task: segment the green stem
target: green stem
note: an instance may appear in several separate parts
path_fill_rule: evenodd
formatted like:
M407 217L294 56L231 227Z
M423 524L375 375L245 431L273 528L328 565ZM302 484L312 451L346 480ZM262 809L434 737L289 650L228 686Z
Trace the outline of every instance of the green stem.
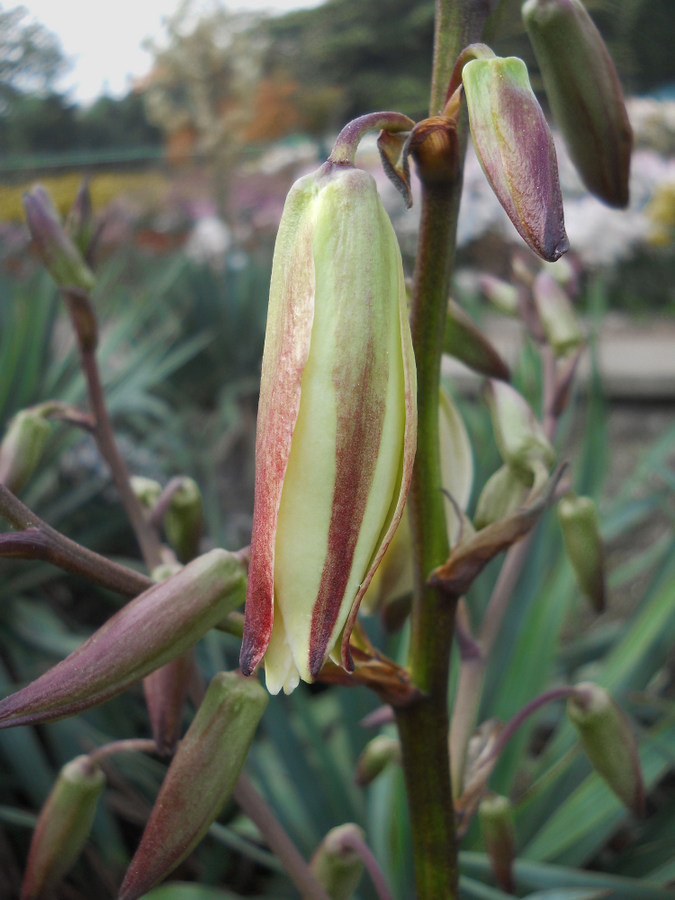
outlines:
M448 548L440 465L438 422L440 364L459 195L457 188L423 188L423 201L411 323L418 373L418 446L408 506L415 551L415 595L413 603L409 665L412 681L425 694L420 701L397 712L413 839L418 900L450 900L457 897L458 883L456 833L448 759L448 675L456 605L436 589L425 584L430 571L447 560Z
M446 561L449 552L440 466L439 433L439 387L443 337L454 256L467 129L461 120L458 124L459 139L453 157L455 168L446 179L434 178L425 183L424 172L418 168L423 187L422 206L411 315L411 325L418 377L418 446L408 506L414 549L415 590L412 610L409 661L411 680L424 694L418 702L396 711L410 816L418 900L455 900L458 896L458 851L448 751L448 680L456 603L426 582L431 571ZM442 113L450 79L458 54L467 44L479 41L492 0L437 0L430 115Z

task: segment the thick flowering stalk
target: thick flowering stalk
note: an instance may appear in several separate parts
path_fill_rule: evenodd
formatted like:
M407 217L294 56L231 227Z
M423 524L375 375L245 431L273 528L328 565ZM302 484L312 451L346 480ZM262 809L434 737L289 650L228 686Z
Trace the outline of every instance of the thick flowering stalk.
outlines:
M255 503L241 667L249 675L265 655L267 687L273 693L315 679L328 655L335 652L346 669L351 668L348 640L360 601L400 519L410 480L416 437L416 385L401 258L394 233L371 176L345 162L330 162L296 182L287 199L275 247L258 416Z

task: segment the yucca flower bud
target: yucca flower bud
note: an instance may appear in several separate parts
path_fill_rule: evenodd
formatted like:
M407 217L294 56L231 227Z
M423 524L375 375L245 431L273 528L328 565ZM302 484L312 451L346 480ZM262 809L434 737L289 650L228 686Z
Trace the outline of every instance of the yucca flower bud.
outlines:
M515 286L508 282L491 275L486 274L479 277L479 284L481 291L487 300L501 312L507 315L515 317L519 315L519 294L518 290Z
M616 703L607 690L593 683L584 682L577 685L567 704L567 714L578 733L582 745L595 770L607 783L611 789L627 807L638 814L642 813L644 806L644 787L636 740L627 717Z
M606 590L604 556L604 545L600 530L599 516L595 502L590 498L569 494L560 500L557 510L567 556L574 570L578 586L583 595L589 599L596 610L600 612L605 608Z
M530 85L527 69L523 61L515 57L503 58L491 56L469 60L462 68L462 82L466 97L473 143L480 163L493 190L521 237L536 254L549 261L554 261L570 247L565 231L562 198L559 184L556 153L547 123Z
M514 887L512 869L516 853L515 829L511 802L507 797L495 794L489 794L481 800L478 809L478 813L484 845L492 866L497 882L502 889L511 893Z
M87 293L91 291L95 284L95 277L87 265L80 251L68 235L48 194L43 188L36 186L32 193L25 193L23 200L29 229L33 240L43 263L59 287L65 290L78 289Z
M81 184L72 207L69 212L66 223L66 227L68 234L87 262L91 262L96 241L98 231L94 217L91 195L88 183L85 179Z
M162 784L139 845L129 867L119 894L119 900L136 900L169 874L198 844L231 795L247 756L256 728L268 701L268 695L256 679L246 680L234 672L223 672L215 675L188 730L180 743Z
M491 417L495 438L503 461L514 469L529 483L540 478L543 473L547 473L555 461L555 452L544 432L542 425L537 419L528 403L516 389L503 381L491 380L487 382L484 394Z
M540 324L548 342L557 358L577 350L584 342L585 338L581 325L568 295L549 271L540 271L534 280L533 295Z
M481 529L505 517L523 505L529 491L519 471L509 465L502 465L488 480L485 484L477 502L473 523L476 529Z
M161 484L157 480L142 476L132 475L129 480L133 493L145 509L151 512L154 508L161 494L162 490ZM160 580L155 577L154 580Z
M203 505L201 492L197 484L192 478L183 477L177 490L172 494L170 503L164 519L164 526L167 538L181 562L187 562L192 559L198 554L203 524Z
M226 550L214 549L194 561L166 580L153 586L130 602L113 616L73 653L30 684L0 702L0 728L22 724L32 724L62 718L95 706L120 693L132 684L184 652L243 601L245 571L240 561Z
M446 391L441 387L439 391L439 439L441 463L442 488L454 501L446 505L446 527L448 542L451 547L457 542L462 524L461 513L468 506L473 480L473 459L471 446L465 424L456 406ZM372 614L396 600L413 593L413 561L412 538L408 516L404 513L395 534L380 563L363 598L363 611L367 614Z
M392 763L401 761L401 748L399 739L385 735L378 735L369 742L359 756L356 768L356 782L363 787L369 784Z
M327 833L315 852L310 863L310 869L331 900L351 900L363 874L364 864L362 857L354 847L354 841L363 842L365 837L363 830L355 824L349 823L332 829Z
M562 133L570 155L585 185L589 191L611 206L626 207L629 197L629 175L632 135L620 83L613 63L601 35L580 0L527 0L522 7L522 16L540 68L546 92L554 118Z
M17 495L35 471L50 433L50 423L38 410L28 409L17 414L10 422L6 433L0 445L0 482Z
M98 800L105 786L104 772L86 756L79 756L62 768L40 814L31 844L20 896L22 900L38 900L53 889L76 861L89 834L96 810Z
M393 229L380 201L373 177L347 164L330 162L294 184L286 202L275 247L257 426L255 500L241 667L249 675L265 655L266 683L272 694L315 679L329 653L350 670L349 638L360 601L401 517L410 481L416 437L416 382L401 256Z

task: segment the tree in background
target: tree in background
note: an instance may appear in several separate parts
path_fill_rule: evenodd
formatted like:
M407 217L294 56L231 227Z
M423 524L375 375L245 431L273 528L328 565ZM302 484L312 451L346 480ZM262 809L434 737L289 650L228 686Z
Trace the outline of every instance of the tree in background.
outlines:
M245 129L252 123L255 113L254 97L263 74L262 63L267 41L260 33L257 16L243 13L231 14L214 2L207 10L190 0L186 0L173 15L165 20L166 33L163 41L149 40L146 45L155 58L153 69L142 86L148 118L161 129L167 138L170 157L188 156L206 159L213 168L215 196L220 214L227 219L227 189L228 175L245 146Z
M68 64L56 35L30 17L25 7L19 6L7 9L0 3L0 115L6 114L18 97L27 94L42 96L51 92L55 79L67 68Z

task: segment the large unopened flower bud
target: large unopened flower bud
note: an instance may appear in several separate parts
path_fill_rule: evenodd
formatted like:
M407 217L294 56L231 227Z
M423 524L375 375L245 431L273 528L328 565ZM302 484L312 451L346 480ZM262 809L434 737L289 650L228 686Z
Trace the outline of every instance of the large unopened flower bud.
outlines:
M553 115L563 135L571 157L587 189L611 206L626 207L629 196L628 182L632 141L632 134L617 73L601 35L580 0L527 0L522 7L523 19L538 62Z
M21 894L21 900L36 900L52 890L75 862L89 834L96 810L97 803L105 784L104 772L86 756L79 756L64 766L40 814L31 844Z
M639 814L644 810L644 787L636 740L627 717L616 703L607 690L593 683L579 683L567 706L567 714L578 732L581 743L593 767L628 808Z
M37 409L27 409L17 414L10 422L5 436L0 444L0 483L9 488L13 493L18 494L36 469L50 432L49 421Z
M316 678L329 653L336 653L344 666L351 669L348 640L360 601L400 519L410 481L416 437L416 385L401 257L396 238L371 176L344 163L329 163L295 183L286 201L275 248L257 427L255 503L241 667L249 675L265 655L267 687L273 693Z
M183 568L178 573L148 589L120 610L69 656L25 687L0 702L0 727L41 722L62 718L92 707L116 695L151 672L178 656L194 644L212 627L240 604L243 598L245 572L240 561L226 550L214 549Z
M462 81L467 101L472 138L480 163L498 199L520 235L535 253L549 261L555 260L570 247L565 231L563 210L555 149L544 115L532 90L525 63L516 57L502 58L493 56L467 61L462 70Z
M203 700L169 767L137 850L131 862L119 895L119 900L136 900L170 873L197 845L230 797L245 761L258 723L266 707L268 696L257 680L247 680L232 672L223 672L214 676Z

